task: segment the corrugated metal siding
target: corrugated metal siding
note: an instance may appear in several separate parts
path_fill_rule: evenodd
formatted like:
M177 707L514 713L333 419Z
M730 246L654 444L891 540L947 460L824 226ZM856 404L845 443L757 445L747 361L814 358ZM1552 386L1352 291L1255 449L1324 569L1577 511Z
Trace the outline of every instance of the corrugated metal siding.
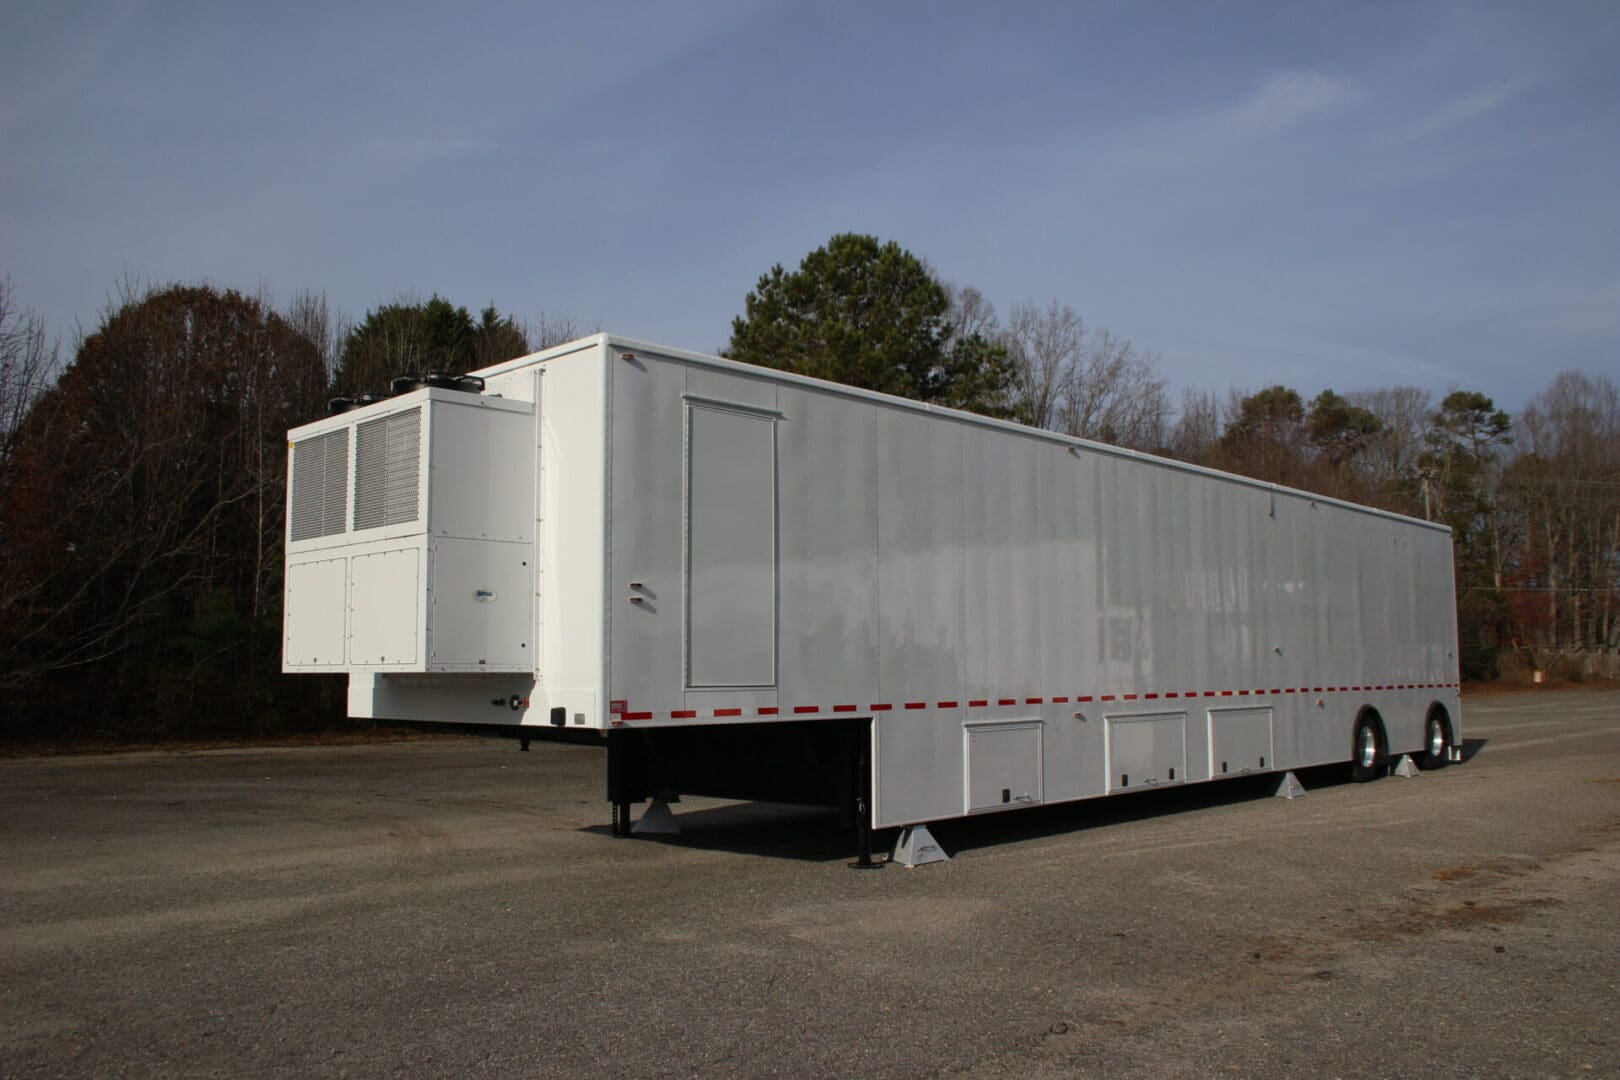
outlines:
M356 429L355 505L354 528L358 530L417 521L419 514L418 497L420 477L421 409L412 410L359 424Z
M318 538L343 533L346 526L346 502L349 447L348 433L345 429L297 442L293 448L291 488L291 539L295 541Z

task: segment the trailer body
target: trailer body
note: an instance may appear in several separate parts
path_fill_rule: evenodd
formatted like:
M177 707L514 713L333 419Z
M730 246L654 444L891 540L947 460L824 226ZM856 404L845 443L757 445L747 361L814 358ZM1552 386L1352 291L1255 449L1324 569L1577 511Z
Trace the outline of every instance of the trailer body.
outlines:
M529 732L601 739L609 745L608 796L617 805L677 792L838 804L884 827L1351 760L1357 720L1375 718L1382 757L1421 752L1437 715L1452 748L1461 739L1451 536L1442 526L1096 443L653 344L600 335L483 370L484 393L421 389L291 431L284 670L348 673L351 716L521 726Z

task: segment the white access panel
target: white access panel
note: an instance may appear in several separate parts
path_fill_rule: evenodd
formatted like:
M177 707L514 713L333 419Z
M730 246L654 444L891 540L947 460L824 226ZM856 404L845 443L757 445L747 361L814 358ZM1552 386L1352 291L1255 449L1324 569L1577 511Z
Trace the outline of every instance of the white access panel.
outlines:
M350 663L355 665L394 666L406 669L420 665L419 637L420 553L416 547L355 556L350 562Z
M530 644L530 545L438 537L430 543L432 578L429 595L429 666L436 670L522 669L533 665Z
M286 662L292 666L312 668L342 668L346 659L346 624L347 602L346 591L347 559L338 557L288 565L285 600L285 624Z

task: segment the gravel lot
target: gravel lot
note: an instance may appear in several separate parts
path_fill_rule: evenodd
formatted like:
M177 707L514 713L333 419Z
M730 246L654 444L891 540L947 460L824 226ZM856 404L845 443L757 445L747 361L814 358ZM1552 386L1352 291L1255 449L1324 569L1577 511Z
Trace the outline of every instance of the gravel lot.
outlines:
M1010 814L937 829L954 861L917 870L849 871L854 841L824 812L690 799L677 807L686 834L673 842L609 838L598 750L480 738L369 746L138 754L0 761L0 1072L7 1076L169 1076L1062 1077L1620 1077L1620 694L1580 691L1504 695L1465 703L1468 762L1420 777L1355 785L1307 774L1308 798L1287 802L1253 779Z

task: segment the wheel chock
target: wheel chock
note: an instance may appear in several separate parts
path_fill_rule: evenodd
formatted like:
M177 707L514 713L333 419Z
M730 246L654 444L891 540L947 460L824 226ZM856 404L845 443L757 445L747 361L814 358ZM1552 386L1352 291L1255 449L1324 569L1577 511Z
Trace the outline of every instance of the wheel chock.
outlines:
M1393 769L1393 775L1404 777L1416 777L1422 774L1410 755L1403 754Z
M1274 793L1274 797L1290 799L1295 799L1303 797L1308 793L1292 771L1288 771L1281 778Z

